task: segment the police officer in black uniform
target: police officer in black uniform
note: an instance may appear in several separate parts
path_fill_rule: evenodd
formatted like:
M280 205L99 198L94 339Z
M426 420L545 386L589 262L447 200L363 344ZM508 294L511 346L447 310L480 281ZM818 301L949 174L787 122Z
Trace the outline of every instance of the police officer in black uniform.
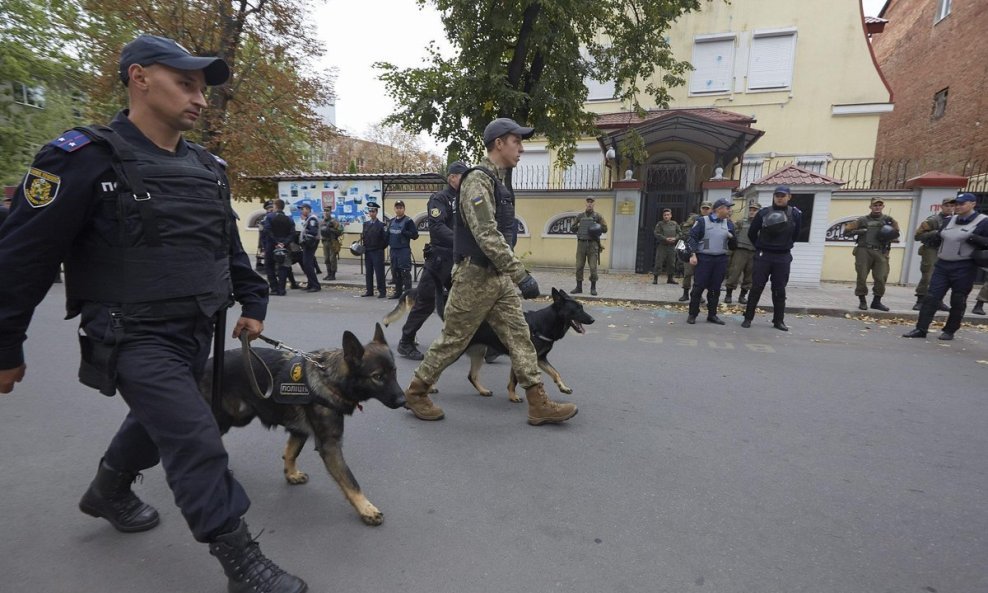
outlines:
M428 318L436 309L437 299L441 299L442 291L450 287L453 263L454 219L459 193L461 175L469 169L463 161L455 161L447 167L447 187L433 194L428 201L428 227L431 241L424 249L426 254L423 274L420 279L415 302L402 329L402 337L397 347L397 353L412 360L423 360L423 354L417 349L415 340L417 332Z
M171 39L142 35L123 47L119 72L130 99L130 109L120 112L109 125L70 131L42 148L17 192L11 219L0 234L0 278L17 278L0 286L0 393L9 393L26 372L22 346L33 310L45 295L60 263L65 262L68 317L80 316L81 382L111 396L118 390L130 410L99 463L96 476L78 505L85 514L105 518L122 533L152 529L159 521L158 512L135 496L130 486L141 472L161 463L177 503L196 540L207 543L229 577L229 591L269 591L298 593L308 589L303 581L283 571L262 555L242 518L251 502L228 468L228 458L208 402L198 393L197 380L204 370L217 314L235 299L244 307L232 335L255 337L263 330L268 290L265 281L254 272L239 238L222 161L182 138L182 132L192 129L206 105L205 86L225 83L230 68L219 58L193 56Z
M774 188L772 205L761 209L755 216L748 230L748 236L756 250L753 260L753 274L752 285L742 323L742 327L749 328L762 292L770 277L772 282L773 327L781 331L788 331L784 319L786 296L786 287L788 283L792 258L791 251L800 232L802 223L801 211L794 206L788 206L792 193L787 185Z
M378 292L378 298L386 298L384 251L388 244L388 236L385 224L377 218L379 206L376 202L367 202L367 209L369 218L363 225L361 239L365 252L366 267L365 271L366 291L362 296L369 297L374 295L374 280L376 277Z

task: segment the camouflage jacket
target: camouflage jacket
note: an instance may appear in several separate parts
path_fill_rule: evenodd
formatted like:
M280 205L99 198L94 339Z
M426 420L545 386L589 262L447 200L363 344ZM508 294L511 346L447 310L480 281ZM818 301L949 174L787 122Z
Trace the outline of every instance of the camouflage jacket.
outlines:
M494 185L488 176L478 172L467 176L459 190L459 213L482 250L499 271L509 276L514 283L522 282L528 274L521 262L515 255L502 234L498 230L495 218ZM487 156L476 165L496 173L499 179L504 180L504 171L498 168Z

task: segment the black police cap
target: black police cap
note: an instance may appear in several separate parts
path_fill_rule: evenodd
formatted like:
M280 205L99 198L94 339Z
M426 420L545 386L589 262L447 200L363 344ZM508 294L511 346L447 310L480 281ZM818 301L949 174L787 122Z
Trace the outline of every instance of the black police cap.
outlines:
M129 82L128 68L135 63L144 66L160 64L181 70L193 71L202 69L207 86L221 85L228 80L230 75L230 68L223 59L216 57L195 56L172 39L146 34L142 34L123 47L120 58L120 78L125 85Z

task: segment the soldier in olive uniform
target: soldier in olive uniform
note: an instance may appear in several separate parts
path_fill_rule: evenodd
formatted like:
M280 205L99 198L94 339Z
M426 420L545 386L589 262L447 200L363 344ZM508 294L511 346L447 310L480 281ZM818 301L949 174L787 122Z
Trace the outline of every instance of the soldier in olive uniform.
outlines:
M985 301L988 301L988 280L982 286L976 298L976 303L971 312L977 315L986 315L984 308Z
M871 213L847 224L844 233L856 237L856 246L853 251L857 276L855 295L859 297L859 310L868 310L866 298L868 292L867 283L868 274L872 273L873 283L873 297L870 308L887 312L889 308L880 301L885 292L885 285L889 272L889 253L891 243L899 237L899 224L891 217L883 214L884 201L875 197L870 203Z
M938 249L941 241L939 231L945 226L948 219L952 216L956 202L955 197L944 198L939 212L929 217L919 225L913 238L921 243L918 252L921 258L920 268L922 276L915 290L916 302L912 310L919 311L928 289L934 266L938 257ZM938 308L942 311L948 311L949 307L941 301Z
M431 345L406 391L406 407L421 420L440 420L445 414L429 397L430 390L445 369L461 355L481 323L486 321L509 351L514 375L525 389L528 402L528 422L533 425L564 422L578 413L575 405L550 401L542 383L537 357L515 285L521 290L521 296L527 299L539 296L539 286L510 248L517 229L514 213L514 195L501 181L505 170L516 166L524 150L522 140L533 135L534 129L522 127L509 118L499 118L489 123L482 135L488 156L462 175L454 234L454 252L457 263L453 273L453 283L445 309L445 319L441 336Z
M667 208L662 210L662 219L656 224L653 233L656 240L655 259L653 271L653 284L657 284L658 277L663 274L667 275L667 284L677 284L674 278L675 270L675 245L679 237L680 230L679 224L672 220L672 211Z
M607 226L602 217L599 213L594 212L595 199L589 196L586 200L586 208L584 212L577 216L572 228L577 235L576 274L576 287L571 294L582 294L582 288L585 264L589 261L590 273L589 277L591 284L591 295L597 295L596 284L598 278L597 271L601 248L599 234L595 237L591 230L592 225L600 224L600 233L607 232Z
M342 225L339 220L333 217L331 211L327 210L324 213L324 218L320 225L320 233L324 255L324 261L327 273L323 279L329 281L335 281L338 268L338 259L341 248L341 239L344 231Z
M700 210L700 214L691 213L680 227L680 238L687 241L690 230L698 217L710 215L712 203L707 201L701 203ZM689 262L684 262L683 285L683 294L678 300L681 302L686 302L690 300L690 291L692 287L694 268Z
M736 230L737 244L730 257L729 270L726 285L726 293L724 302L728 304L732 303L732 292L740 283L741 289L738 301L741 304L747 304L746 296L752 285L753 269L753 259L755 251L754 245L748 236L748 231L754 217L761 208L760 204L754 202L749 205L747 218L735 223Z

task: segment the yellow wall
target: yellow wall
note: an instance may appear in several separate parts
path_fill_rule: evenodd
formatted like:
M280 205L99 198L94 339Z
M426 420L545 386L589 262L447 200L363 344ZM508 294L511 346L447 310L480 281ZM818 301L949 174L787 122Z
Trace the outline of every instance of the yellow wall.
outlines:
M889 283L899 283L902 278L903 263L905 255L904 239L908 231L909 222L911 218L912 198L899 200L885 197L884 214L892 217L898 222L902 236L899 242L893 244L890 253L890 264ZM825 245L823 266L821 272L821 279L832 281L855 281L856 277L852 252L854 244L830 242ZM862 199L836 199L831 202L829 214L828 227L840 220L850 217L864 216L869 213L870 198ZM867 284L872 285L871 275Z

